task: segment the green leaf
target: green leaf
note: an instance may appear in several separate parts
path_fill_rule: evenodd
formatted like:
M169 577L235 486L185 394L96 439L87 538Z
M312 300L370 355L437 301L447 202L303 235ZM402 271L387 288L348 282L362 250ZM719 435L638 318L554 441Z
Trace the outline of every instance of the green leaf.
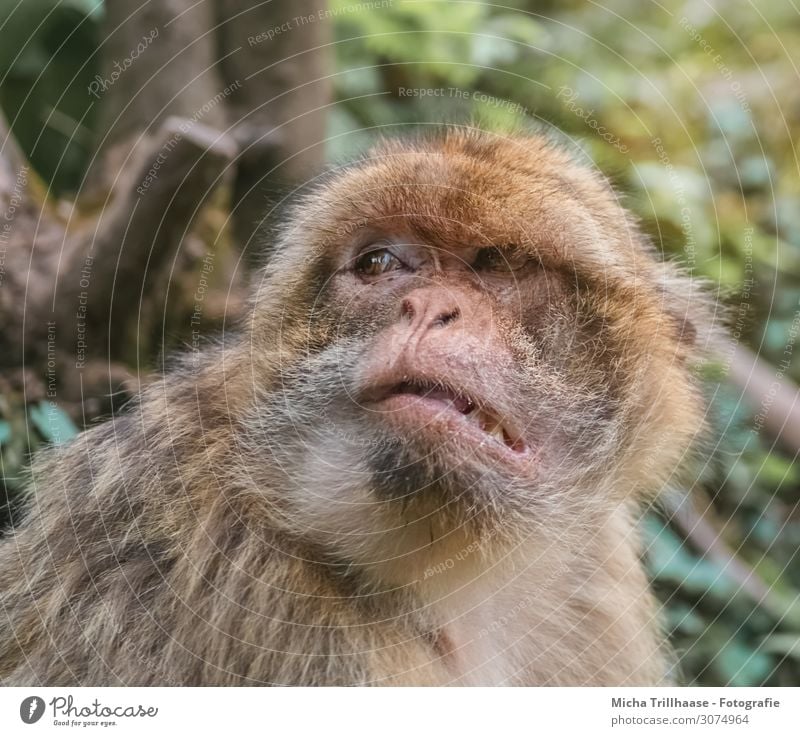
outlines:
M726 684L732 686L746 686L761 683L768 677L773 667L772 657L761 650L754 650L735 638L731 638L718 654L715 664L717 668L721 673Z
M795 658L800 660L800 635L796 634L774 634L766 638L760 647L761 651Z
M78 434L78 429L69 417L56 403L44 401L28 408L28 416L33 424L45 440L58 444L65 442Z
M651 516L645 519L643 526L644 535L647 542L645 553L649 569L654 579L679 587L695 596L710 595L718 600L726 602L739 591L739 587L713 562L696 558L689 553L682 540L656 517Z

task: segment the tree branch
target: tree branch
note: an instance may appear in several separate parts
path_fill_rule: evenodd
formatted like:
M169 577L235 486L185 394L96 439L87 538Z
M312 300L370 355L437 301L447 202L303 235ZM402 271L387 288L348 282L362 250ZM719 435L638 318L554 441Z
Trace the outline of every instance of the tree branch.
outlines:
M721 351L725 356L729 356L728 379L741 390L749 406L756 412L756 425L759 430L763 427L771 437L776 438L782 445L796 454L800 452L800 391L787 374L770 365L744 346L728 341Z
M197 120L221 130L225 129L225 105L213 103L221 88L217 71L217 50L214 29L214 7L211 0L159 0L135 4L118 1L106 3L101 37L102 69L88 91L102 104L98 135L99 152L90 171L91 190L106 192L110 177L114 177L134 146L140 145L142 132L159 128L169 117L179 116Z
M78 345L79 332L94 336L92 341L84 340L86 353L106 356L105 332L109 323L115 326L109 335L108 358L120 358L128 348L130 320L136 320L143 301L153 295L147 284L160 275L183 241L201 206L222 179L223 174L236 156L237 148L232 138L202 124L179 118L169 118L146 148L136 152L133 163L125 168L132 172L117 189L113 204L101 214L93 228L70 241L64 267L59 271L53 309L54 314L77 314L74 339Z

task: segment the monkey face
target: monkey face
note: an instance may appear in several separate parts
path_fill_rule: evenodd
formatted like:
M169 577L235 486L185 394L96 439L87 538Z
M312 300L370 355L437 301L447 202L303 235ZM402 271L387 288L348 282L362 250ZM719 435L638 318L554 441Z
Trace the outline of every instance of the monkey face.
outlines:
M318 347L282 373L279 398L272 397L266 426L282 438L273 442L285 458L283 466L293 468L298 491L313 478L328 478L333 498L400 507L408 519L437 515L453 525L496 526L499 516L527 516L542 523L554 497L575 486L614 451L613 387L583 370L584 360L575 361L575 344L588 341L590 322L578 330L578 292L565 275L548 270L533 256L514 245L432 245L410 232L377 232L373 226L340 250L310 316Z
M415 241L412 233L390 235L357 242L336 271L330 297L339 307L327 306L326 311L336 314L338 335L361 339L361 357L350 377L348 395L361 417L367 434L384 438L369 459L378 491L388 496L416 494L421 488L451 486L456 492L495 485L498 493L510 484L544 482L542 467L564 462L568 449L577 450L579 437L569 438L562 421L572 402L557 369L569 370L562 340L575 302L561 276L547 272L537 260L516 246L459 245L435 247ZM600 442L603 429L595 424L593 442ZM594 399L606 403L609 399L598 392Z
M327 480L316 522L331 514L331 503L376 509L402 509L407 519L436 517L446 525L525 528L620 499L614 490L640 478L652 480L675 464L699 425L696 397L686 365L687 349L672 315L684 306L671 294L657 262L604 183L537 138L504 142L484 134L456 135L411 147L386 146L371 159L337 176L303 204L265 283L261 325L265 333L282 326L280 374L259 414L299 498L310 478ZM352 528L360 534L368 523L362 517ZM314 504L306 498L299 506L307 510Z

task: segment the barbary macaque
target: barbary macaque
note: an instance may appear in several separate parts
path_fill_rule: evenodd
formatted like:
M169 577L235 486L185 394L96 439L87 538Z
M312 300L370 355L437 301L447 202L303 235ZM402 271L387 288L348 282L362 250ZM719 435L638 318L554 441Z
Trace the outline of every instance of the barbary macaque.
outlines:
M35 460L26 517L0 545L0 677L6 685L645 685L671 682L675 673L641 563L637 523L641 508L674 479L703 434L705 406L695 373L710 331L710 310L692 282L655 252L604 179L539 134L498 135L461 126L413 139L380 143L358 162L331 173L294 204L256 287L244 325L148 387L131 410Z

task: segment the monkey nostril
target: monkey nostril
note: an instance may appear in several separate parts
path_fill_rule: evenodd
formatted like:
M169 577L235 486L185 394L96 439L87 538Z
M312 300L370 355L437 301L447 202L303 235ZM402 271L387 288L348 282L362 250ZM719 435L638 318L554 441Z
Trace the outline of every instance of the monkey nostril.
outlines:
M419 322L419 326L424 326L425 329L435 327L444 327L457 320L462 314L459 308L440 298L434 298L427 296L410 295L402 299L400 306L400 317L413 323Z
M413 318L417 312L411 299L404 299L401 304L401 316L409 318Z
M440 315L432 324L438 327L444 327L460 318L460 311L457 307L453 309Z

